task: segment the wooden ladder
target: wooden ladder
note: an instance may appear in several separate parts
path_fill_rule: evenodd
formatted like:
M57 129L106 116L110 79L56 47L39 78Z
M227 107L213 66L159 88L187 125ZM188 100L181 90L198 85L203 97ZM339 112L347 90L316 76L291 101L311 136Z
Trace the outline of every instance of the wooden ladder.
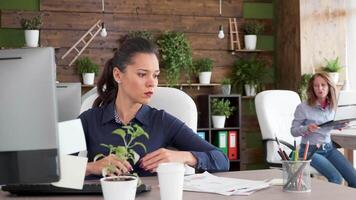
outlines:
M237 26L236 18L229 18L229 23L230 39L230 50L241 50L241 47L239 38L239 34Z
M64 59L68 54L74 50L77 54L71 61L69 64L69 66L71 66L83 52L96 36L101 30L102 29L101 24L101 20L98 20L80 39L68 50L66 52L61 58L62 59ZM77 49L77 47L81 42L85 45L80 48L79 46ZM86 39L88 35L90 35L89 39L86 40Z

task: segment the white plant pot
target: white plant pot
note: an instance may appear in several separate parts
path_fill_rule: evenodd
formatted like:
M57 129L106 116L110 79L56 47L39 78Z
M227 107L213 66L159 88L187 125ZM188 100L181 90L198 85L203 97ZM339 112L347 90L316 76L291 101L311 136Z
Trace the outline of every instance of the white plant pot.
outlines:
M224 128L225 124L226 116L222 115L222 116L213 115L212 117L213 127L216 128Z
M106 200L119 200L117 199L124 200L134 200L135 198L137 186L137 177L129 176L120 176L118 177L127 178L133 178L133 180L121 181L116 181L112 179L117 178L117 176L115 177L105 177L100 179L102 189L104 198Z
M223 95L230 95L231 91L231 85L223 85L221 86Z
M332 80L333 80L334 84L337 84L339 80L339 73L337 72L328 72L328 74Z
M83 84L86 85L93 85L94 83L95 73L83 73L82 76L83 80Z
M211 73L213 72L200 72L199 75L199 80L200 84L210 84L211 77Z
M257 37L256 35L245 35L244 38L245 45L245 49L250 50L254 50L256 49Z
M254 96L256 95L256 91L257 85L254 85L246 84L244 85L245 89L246 96Z
M29 47L38 47L39 35L39 30L25 30L25 36L26 46Z

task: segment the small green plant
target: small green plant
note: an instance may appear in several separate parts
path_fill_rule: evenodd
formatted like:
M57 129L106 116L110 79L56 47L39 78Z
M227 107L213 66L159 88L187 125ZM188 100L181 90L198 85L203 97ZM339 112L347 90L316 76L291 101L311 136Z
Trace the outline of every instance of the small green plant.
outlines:
M223 99L214 98L211 102L212 115L218 115L222 116L223 115L227 117L225 118L229 118L232 114L235 109L235 107L234 106L230 106L230 101L227 99Z
M332 59L328 60L324 58L326 62L326 66L323 69L324 71L329 72L339 72L342 68L342 67L339 61L339 57L334 58L336 59Z
M299 83L298 91L300 96L303 102L304 101L307 99L307 95L306 93L308 85L309 80L310 80L313 75L314 74L308 73L301 75L301 79Z
M124 126L113 131L112 133L121 137L123 141L124 145L122 146L114 146L110 144L101 144L101 146L106 147L109 151L109 155L113 154L114 155L120 160L125 160L129 161L131 160L133 164L136 164L139 159L139 156L133 148L136 146L141 146L146 153L147 151L146 147L143 143L135 141L138 137L142 136L146 138L147 139L149 139L149 135L137 124L133 124L132 126ZM111 163L109 163L103 170L103 175L112 174L116 171L116 166ZM105 157L105 155L103 154L97 154L94 158L94 162L101 158ZM129 135L128 139L127 135Z
M209 58L202 58L200 59L194 60L193 62L193 66L196 73L197 75L200 72L211 72L213 65L213 60Z
M255 21L247 21L249 22L245 22L243 26L243 29L245 33L245 35L259 35L262 31L263 33L264 27L264 25L259 23Z
M221 81L221 85L231 85L231 79L229 78L225 78Z
M27 19L23 18L21 20L21 25L23 29L28 30L39 30L42 25L42 17L40 16L36 16L31 19Z
M83 58L78 58L80 59L76 60L75 65L77 69L78 74L89 73L95 73L95 75L97 75L99 71L99 65L95 64L89 57L85 57Z
M153 34L151 32L147 31L131 31L128 33L128 37L131 38L140 37L148 40L152 42L153 42Z
M167 83L171 86L177 84L180 77L181 71L184 70L189 82L190 82L190 76L193 72L192 67L192 55L191 48L187 39L183 33L177 32L167 32L162 35L157 41L160 50L161 58L165 70Z

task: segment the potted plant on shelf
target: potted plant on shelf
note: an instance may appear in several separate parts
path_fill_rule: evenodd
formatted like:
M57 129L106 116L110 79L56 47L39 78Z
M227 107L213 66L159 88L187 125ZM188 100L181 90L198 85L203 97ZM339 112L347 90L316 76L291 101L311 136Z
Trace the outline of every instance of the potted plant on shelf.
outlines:
M342 68L342 67L339 61L339 57L334 58L336 59L331 59L329 60L325 59L326 63L326 65L323 69L323 71L327 72L334 82L336 84L338 83L339 77L339 72Z
M210 84L212 67L213 67L213 60L209 58L203 58L195 60L194 60L193 64L194 68L195 69L199 79L199 83L204 84Z
M25 38L26 46L29 47L38 47L39 35L39 30L42 24L42 18L41 16L37 16L30 19L21 18L21 25L24 30L25 30Z
M117 169L111 162L105 168L104 166L102 173L104 177L100 179L105 200L114 200L118 199L127 200L134 200L135 198L136 190L138 185L142 184L137 175L133 174L127 174L116 176L114 175ZM112 133L121 137L125 146L114 146L110 144L100 144L109 149L109 155L111 154L115 155L118 159L123 160L131 161L135 165L139 159L139 156L133 148L136 146L143 148L144 152L148 152L144 144L140 142L135 141L138 137L142 136L149 140L149 136L138 124L134 124L131 126L124 126L113 131ZM101 154L97 154L94 159L94 162L106 155Z
M261 90L263 84L270 83L273 81L273 73L272 69L267 67L267 65L264 61L260 60L258 60L254 57L250 57L252 58L241 58L237 60L234 64L232 72L234 85L235 84L236 85L244 86L245 90L246 96L255 96L258 90Z
M94 83L94 79L96 74L97 75L99 71L99 65L95 64L89 57L86 57L82 58L78 58L80 59L76 60L75 65L77 69L78 74L81 74L82 76L84 86L85 85L93 85Z
M247 21L243 26L243 28L245 35L244 34L245 49L250 50L254 50L256 49L257 39L257 35L259 35L264 29L264 25L259 23L255 21Z
M314 74L308 73L306 73L301 76L301 79L299 83L298 91L302 101L305 101L307 99L307 95L306 93L308 85L309 80L310 80L313 75Z
M224 128L225 124L226 118L229 118L232 114L232 113L235 109L235 107L230 105L230 100L221 98L223 99L214 98L211 102L212 117L213 127L216 128Z
M181 71L184 70L189 82L190 82L190 77L193 72L192 67L192 55L191 48L188 41L183 33L177 32L167 32L162 35L157 41L158 46L160 51L161 58L161 62L163 63L165 71L167 83L172 86L178 83L180 76Z
M231 89L231 79L229 78L224 78L221 83L222 93L225 95L230 95Z

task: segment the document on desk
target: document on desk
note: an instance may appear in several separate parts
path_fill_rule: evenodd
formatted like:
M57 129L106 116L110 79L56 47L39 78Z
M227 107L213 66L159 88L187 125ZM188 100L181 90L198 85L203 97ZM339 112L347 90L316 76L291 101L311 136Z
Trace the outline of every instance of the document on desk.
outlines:
M248 180L244 179L228 178L215 176L207 172L203 172L205 173L188 176L184 177L184 187L183 185L184 190L189 191L212 193L214 193L228 196L235 195L249 195L253 193L258 190L264 189L269 187L271 185L267 182L263 181Z

